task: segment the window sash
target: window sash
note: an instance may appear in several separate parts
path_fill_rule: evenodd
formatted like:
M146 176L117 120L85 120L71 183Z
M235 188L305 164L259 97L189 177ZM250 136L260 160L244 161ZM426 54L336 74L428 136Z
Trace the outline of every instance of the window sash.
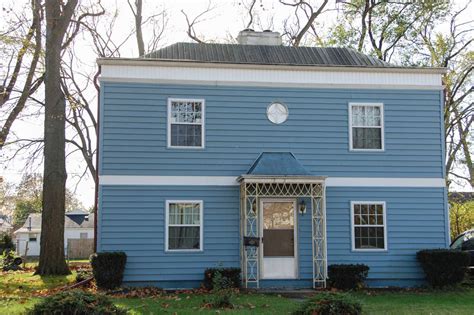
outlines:
M202 99L170 99L168 101L168 148L204 148L204 127L205 101ZM188 128L183 126L191 126ZM190 127L195 125L195 128Z
M351 223L352 245L352 249L355 251L387 251L386 211L386 207L384 202L370 202L358 201L356 202L351 202ZM365 220L361 219L365 216Z
M168 200L166 202L166 238L165 251L201 251L203 247L203 229L202 225L203 215L203 208L202 201L184 200L180 201Z
M351 119L353 127L382 127L382 105L360 105L352 105L351 112ZM375 109L377 109L379 113L375 113Z
M349 108L350 146L350 150L375 151L384 151L384 121L383 104L379 103L349 103Z

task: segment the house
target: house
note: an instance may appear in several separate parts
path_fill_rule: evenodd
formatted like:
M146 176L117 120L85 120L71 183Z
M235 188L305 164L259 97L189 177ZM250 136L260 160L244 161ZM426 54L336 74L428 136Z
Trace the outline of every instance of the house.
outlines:
M14 232L16 242L17 254L24 256L26 252L26 256L39 256L40 252L41 224L42 217L41 213L33 213L28 216L23 226ZM76 211L67 212L65 216L65 224L64 239L66 252L67 254L67 248L68 240L85 239L94 239L94 217L88 213L80 210L74 210Z
M239 44L176 43L140 58L107 58L97 60L101 68L99 159L98 251L124 251L128 256L124 280L129 285L154 285L165 288L199 287L206 267L241 267L244 287L322 287L326 285L328 265L361 263L369 265L368 285L373 286L414 286L422 283L424 275L414 256L419 249L447 247L449 240L447 196L444 178L443 88L441 78L444 69L398 67L346 48L283 47L278 33L245 31L239 34Z
M9 220L8 221L8 217L4 215L0 215L0 235L5 234L10 234L10 233L13 228L13 227Z

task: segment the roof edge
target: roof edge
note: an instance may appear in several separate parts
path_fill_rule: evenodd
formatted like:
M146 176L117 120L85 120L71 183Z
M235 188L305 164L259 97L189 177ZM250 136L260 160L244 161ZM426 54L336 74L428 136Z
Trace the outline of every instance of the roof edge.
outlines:
M239 63L202 62L182 60L153 59L137 58L98 58L96 61L99 66L154 66L177 67L204 68L223 68L252 69L277 70L295 70L295 68L301 71L337 71L342 72L350 70L355 70L364 72L401 73L415 73L438 74L445 74L448 68L440 67L413 67L393 66L387 67L365 66L331 65L298 65L276 64L261 64Z

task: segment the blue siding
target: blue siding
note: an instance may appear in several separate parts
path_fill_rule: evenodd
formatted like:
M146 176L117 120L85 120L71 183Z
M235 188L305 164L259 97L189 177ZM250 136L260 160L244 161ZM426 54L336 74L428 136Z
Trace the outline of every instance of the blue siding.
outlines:
M327 228L328 250L328 264L363 263L369 265L369 284L379 286L395 285L400 286L405 286L422 283L424 275L416 260L416 252L421 249L430 248L446 248L446 222L445 217L444 188L363 188L335 187L327 189ZM350 201L386 201L387 221L388 250L384 252L359 252L351 250Z
M124 280L129 283L151 284L169 288L198 286L203 277L203 273L206 268L219 266L240 267L239 242L239 188L235 186L222 187L210 186L102 186L101 191L101 203L99 237L99 251L123 250L129 256ZM370 265L369 284L377 286L398 285L402 286L422 283L423 274L416 261L415 255L418 250L425 248L438 248L446 246L444 196L444 188L372 188L328 187L327 192L327 217L328 263L364 263ZM164 253L164 224L165 203L166 199L202 199L204 203L204 251L199 253ZM386 252L369 253L365 252L355 252L351 251L350 202L357 200L385 201L387 214L388 248ZM311 225L311 210L309 206L305 215L298 214L299 283L292 281L286 282L270 281L262 282L262 286L306 286L312 278ZM309 199L305 204L310 205Z
M315 175L354 177L443 177L441 99L440 91L406 90L365 90L229 87L119 83L102 82L102 129L100 163L101 175L194 175L237 176L245 173L262 151L291 151L306 168ZM185 150L167 148L167 99L172 97L193 98L204 98L206 102L206 140L204 149ZM348 102L384 102L385 118L385 152L365 153L349 151L348 124ZM272 100L286 103L290 113L288 121L280 125L274 125L267 120L265 112L268 105Z
M228 267L239 267L240 263L239 248L240 235L239 230L239 191L237 187L208 187L118 186L101 186L101 198L99 238L100 244L99 251L126 251L128 258L124 281L130 282L193 281L199 283L203 278L204 270L209 267L223 266ZM165 223L164 219L165 209L165 202L167 200L203 200L203 220L204 236L203 251L194 253L173 253L164 251Z

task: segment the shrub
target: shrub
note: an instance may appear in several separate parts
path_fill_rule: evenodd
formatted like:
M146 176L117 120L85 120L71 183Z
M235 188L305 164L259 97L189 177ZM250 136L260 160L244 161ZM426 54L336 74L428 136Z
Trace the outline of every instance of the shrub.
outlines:
M62 292L51 296L47 297L37 304L32 309L27 312L27 314L32 315L67 314L74 315L97 315L101 314L105 315L114 314L119 315L128 313L126 309L115 306L109 298L103 295L96 295L89 293L75 290L75 291Z
M102 289L112 289L117 287L122 284L123 276L127 259L126 253L122 252L104 252L102 253L97 253L93 254L90 258L94 277L96 281L97 286Z
M330 286L338 289L347 290L363 287L368 274L369 268L367 265L361 264L340 264L336 265L330 265L328 268L328 283Z
M0 254L1 254L5 251L13 251L15 250L15 246L13 243L11 236L7 234L4 234L0 236Z
M301 304L301 306L292 314L297 315L311 315L315 314L322 315L338 315L342 314L349 315L356 315L361 314L362 310L362 306L359 302L348 295L343 293L329 292L321 292L310 298Z
M420 263L424 271L427 280L432 287L440 287L456 285L463 281L470 262L470 255L466 252L449 249L430 249L417 252L417 259Z
M234 293L233 290L233 286L234 284L230 278L224 277L220 271L216 270L213 274L212 281L212 294L208 300L207 298L207 304L213 308L233 308L234 305L231 301Z
M86 280L94 276L91 270L82 268L76 271L76 276L75 281L78 283L82 281Z
M21 257L17 257L15 256L13 251L7 250L2 253L4 254L0 254L0 267L1 265L3 271L15 271L23 269L20 266L23 261L22 261Z
M240 276L241 270L240 268L207 268L204 273L204 286L209 289L214 289L214 278L217 273L224 279L219 282L225 281L227 283L227 287L232 288L240 288L241 282Z

